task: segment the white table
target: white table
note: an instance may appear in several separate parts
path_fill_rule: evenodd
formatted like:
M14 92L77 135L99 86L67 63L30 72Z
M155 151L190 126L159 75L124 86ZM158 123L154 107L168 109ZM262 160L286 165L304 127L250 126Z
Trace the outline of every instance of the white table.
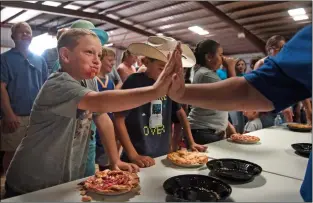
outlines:
M261 175L255 178L252 182L240 185L236 184L230 184L233 190L231 196L227 201L246 202L303 202L299 192L308 159L295 155L290 145L297 142L311 142L311 133L296 133L281 129L276 129L272 128L250 133L261 137L261 145L249 145L233 144L225 140L215 143L209 144L209 156L215 158L238 158L252 161L262 166L264 170ZM124 202L124 201L139 202L165 202L168 198L163 189L163 182L167 179L176 175L191 174L197 174L208 175L210 171L206 167L195 169L191 169L181 168L173 165L166 160L165 156L156 159L156 165L152 167L141 169L140 175L141 194L137 195L130 193L124 195L112 197L107 197L96 195L91 195L95 201ZM8 199L2 200L4 202L61 202L81 202L80 192L77 188L77 184L84 180L82 179L35 192Z
M312 137L311 133L306 133L292 132L285 128L276 128L274 127L253 132L249 134L257 136L261 139L260 143L251 145L249 144L240 144L234 143L224 140L217 142L208 145L208 155L212 158L218 159L219 158L232 158L241 159L256 163L262 167L264 171L289 177L303 180L308 161L308 158L297 155L291 145L294 143L312 143L311 139Z
M299 192L302 181L264 172L253 181L249 183L241 185L231 185L233 191L229 200L227 201L246 202L303 202ZM164 157L156 158L156 165L152 167L144 169L139 172L141 189L140 195L136 195L131 193L120 196L112 197L105 197L97 195L91 195L95 201L124 202L124 201L139 202L165 202L167 198L168 198L163 189L163 182L167 179L173 176L185 174L199 174L206 175L210 172L206 167L195 169L191 169L179 168L169 163ZM78 180L42 190L13 198L3 200L3 202L72 202L80 202L81 198L80 193L77 188L77 184L83 180Z

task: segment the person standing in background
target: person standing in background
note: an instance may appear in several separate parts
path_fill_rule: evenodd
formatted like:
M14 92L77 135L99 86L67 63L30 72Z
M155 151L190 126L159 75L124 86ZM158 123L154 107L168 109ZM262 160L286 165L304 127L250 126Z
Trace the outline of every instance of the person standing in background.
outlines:
M47 64L48 69L48 73L49 75L53 72L53 68L58 60L58 52L56 46L55 48L47 49L43 52L42 56L45 60ZM64 32L65 31L69 29L66 28L58 30L56 37L57 41Z
M117 71L119 75L122 80L124 83L128 76L134 73L136 73L136 68L133 66L136 62L137 58L136 56L131 54L128 50L127 50L123 52L121 61L123 62L118 66Z
M12 159L16 149L25 135L26 135L27 127L29 123L29 118L34 101L40 89L48 77L48 69L45 60L41 57L30 52L28 48L32 40L32 28L25 22L21 22L12 26L11 30L12 34L11 37L15 44L15 47L6 52L1 55L1 114L2 118L1 123L1 151L5 152L3 159L4 172L6 171Z

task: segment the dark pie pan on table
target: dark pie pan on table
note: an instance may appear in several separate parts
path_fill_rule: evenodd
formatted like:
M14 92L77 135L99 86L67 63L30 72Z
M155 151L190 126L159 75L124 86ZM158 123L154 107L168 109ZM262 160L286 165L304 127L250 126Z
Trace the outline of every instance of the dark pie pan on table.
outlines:
M164 182L163 187L167 195L171 196L174 201L179 202L194 202L198 201L203 202L213 202L222 201L228 198L232 191L231 186L220 180L216 178L208 176L202 175L191 175L181 175L172 177L168 179Z
M310 143L296 143L291 145L294 150L300 154L303 155L309 156L312 150L312 144Z
M217 159L209 161L206 165L216 176L220 177L234 181L249 181L262 172L262 168L258 165L244 160L234 159Z
M297 127L287 124L287 126L289 129L290 130L296 132L311 132L312 130L312 128L301 128Z

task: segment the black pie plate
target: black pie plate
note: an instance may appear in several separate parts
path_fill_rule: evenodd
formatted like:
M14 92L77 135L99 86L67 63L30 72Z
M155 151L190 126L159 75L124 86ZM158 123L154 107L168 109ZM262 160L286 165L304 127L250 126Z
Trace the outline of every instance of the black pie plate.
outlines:
M258 175L262 172L262 168L258 165L247 161L236 159L216 159L210 161L206 164L209 169L217 176L227 179L235 181L247 181L253 179L254 177Z
M232 191L231 186L220 180L216 178L208 176L202 175L178 175L180 176L175 176L168 179L164 182L163 187L167 194L173 197L172 199L178 202L194 202L198 201L203 202L213 202L222 201L228 198Z
M312 130L312 128L300 128L292 126L288 124L287 123L287 128L288 126L289 130L296 132L311 132Z
M310 143L296 143L291 145L294 150L300 154L303 155L309 156L312 150L312 144Z

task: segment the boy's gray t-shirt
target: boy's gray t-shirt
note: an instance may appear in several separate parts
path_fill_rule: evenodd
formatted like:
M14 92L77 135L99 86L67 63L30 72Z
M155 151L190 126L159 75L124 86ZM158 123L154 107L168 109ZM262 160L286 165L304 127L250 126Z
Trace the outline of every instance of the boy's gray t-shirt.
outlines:
M248 121L244 128L244 132L251 132L259 130L263 128L262 123L260 119L261 118L257 118L251 121Z
M77 106L82 97L91 91L98 91L97 85L95 80L85 80L87 87L83 87L81 83L73 78L68 73L62 72L58 72L51 75L40 91L34 103L30 118L30 124L26 135L17 149L14 157L8 170L6 179L8 186L17 192L24 193L41 189L78 179L83 177L85 170L90 138L90 130L92 115L89 111L78 110Z
M211 129L219 131L225 131L227 127L228 123L228 112L201 108L200 107L192 106L191 110L189 114L188 119L190 123L191 129ZM205 67L198 67L193 69L195 70L194 71L193 84L205 83L213 83L217 82L221 80L215 72Z

